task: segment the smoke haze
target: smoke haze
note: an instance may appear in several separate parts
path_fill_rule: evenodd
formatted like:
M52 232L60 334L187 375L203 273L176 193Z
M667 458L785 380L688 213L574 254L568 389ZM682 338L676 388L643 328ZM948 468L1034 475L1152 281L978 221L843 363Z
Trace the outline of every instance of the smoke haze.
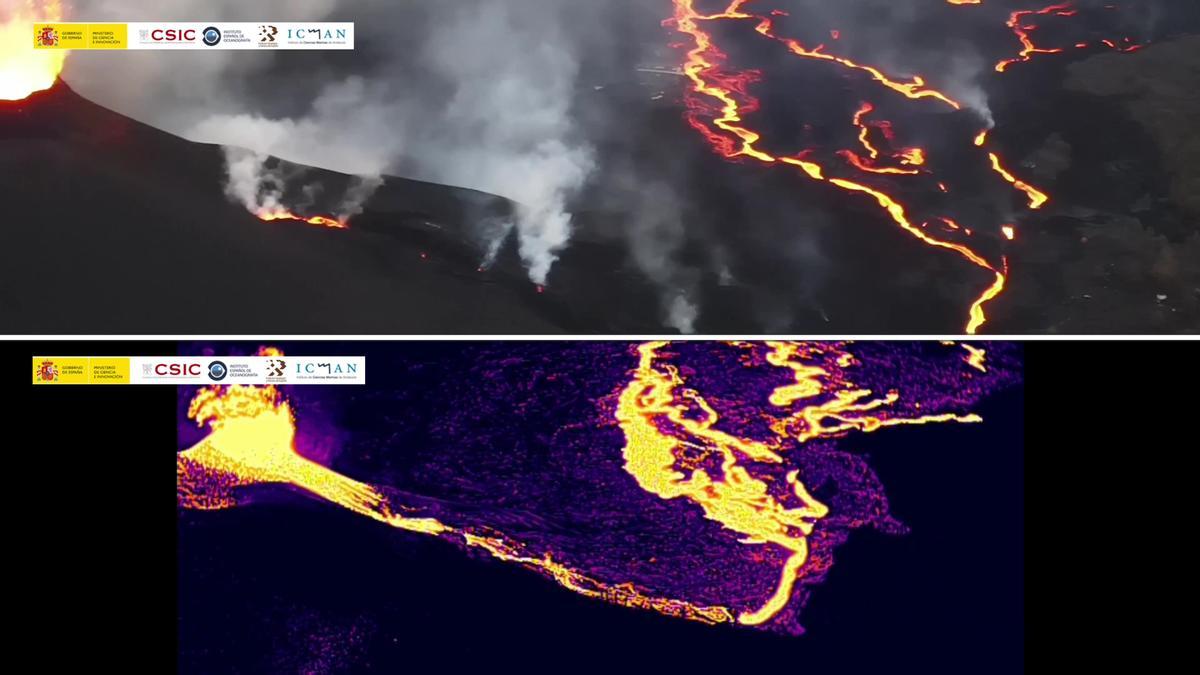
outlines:
M555 287L557 263L587 243L618 244L626 259L582 275L634 270L662 324L684 332L717 332L723 313L713 297L751 316L764 331L825 330L828 324L869 330L875 321L925 323L944 306L957 316L978 290L979 273L950 256L925 251L861 195L838 194L788 171L720 158L684 120L688 80L673 73L691 40L661 23L672 15L671 0L265 0L257 2L170 0L150 6L133 0L76 0L68 20L354 21L357 47L353 52L127 52L114 68L114 54L77 52L66 61L65 79L81 94L119 112L191 139L226 145L228 196L248 209L300 208L302 203L280 204L285 195L313 202L319 187L269 157L356 175L345 194L320 196L346 218L361 212L384 176L392 175L481 190L513 200L510 217L489 214L465 225L480 242L480 266L489 267L513 241L531 281ZM905 144L930 148L931 161L967 166L950 152L974 153L974 146L954 140L995 124L1010 129L1023 110L1038 119L1037 101L1023 89L1039 71L1027 67L1001 83L993 70L997 58L1016 55L1021 46L1005 23L1014 6L1004 1L957 7L944 2L759 0L745 4L746 12L773 16L778 34L875 66L901 81L917 76L964 104L964 112L887 92L859 74L791 54L778 43L758 37L751 21L713 23L730 69L758 70L762 76L749 87L762 109L747 112L771 152L781 157L815 147L832 151L856 143L849 117L865 99L877 106L876 120L893 120ZM952 205L981 230L1012 218L1013 190L984 168L990 191L972 187L953 192ZM1121 1L1125 33L1144 40L1162 23L1159 1ZM1078 0L1078 5L1104 13L1105 0ZM719 10L724 2L696 0L699 11ZM1013 148L1013 163L1034 148ZM992 142L1014 143L999 130ZM887 284L865 283L878 274Z
M360 176L356 196L347 195L346 216L370 197L360 188L379 184L380 176L391 173L498 194L516 202L515 223L520 253L534 282L542 283L571 234L572 218L565 207L594 167L590 144L575 133L570 108L579 73L579 44L564 28L593 12L585 2L486 2L482 0L430 3L336 2L332 0L272 1L259 3L175 1L148 6L129 0L80 0L71 16L88 20L262 20L353 20L358 30L356 53L276 54L226 52L129 52L116 72L102 55L80 53L71 59L64 77L86 96L126 114L194 140L227 145L228 195L252 209L279 206L286 178L266 168L269 155Z
M627 200L619 230L634 264L655 287L663 322L685 333L696 330L705 280L724 287L737 282L736 262L717 230L689 222L681 203L688 199L689 171L660 166L661 176L636 171L636 146L600 165L596 146L626 132L621 110L608 110L602 136L581 127L579 117L598 112L577 109L580 93L629 77L635 66L676 66L680 54L666 46L677 37L659 25L672 11L670 2L559 0L459 0L433 3L318 0L255 2L173 0L150 7L132 0L79 0L72 16L92 20L339 20L356 22L356 51L347 53L147 52L123 54L122 69L111 69L109 55L78 53L69 60L65 77L86 97L194 140L227 145L228 196L252 211L300 206L280 203L290 181L304 180L267 167L270 156L359 176L355 191L344 196L339 218L358 213L383 175L391 174L481 190L515 201L512 223L478 223L473 229L483 237L486 267L511 233L531 280L545 284L555 263L579 228L571 207L599 170L637 176L618 182L615 193ZM846 29L846 46L903 72L927 65L936 52L898 46L919 27L920 13L913 7L864 0L854 3L781 3L795 13ZM954 81L944 84L990 121L987 100L976 80L986 65L967 48L943 72ZM801 249L805 271L822 268L821 254L807 232L794 232L780 254ZM698 241L711 255L685 261L681 251ZM787 308L763 309L763 316L790 316Z

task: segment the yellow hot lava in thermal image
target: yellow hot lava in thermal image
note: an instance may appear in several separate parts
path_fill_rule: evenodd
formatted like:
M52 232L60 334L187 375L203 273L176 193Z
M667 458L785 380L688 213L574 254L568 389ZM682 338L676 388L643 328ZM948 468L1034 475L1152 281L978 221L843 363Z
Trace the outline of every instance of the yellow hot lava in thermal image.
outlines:
M410 508L392 501L379 487L352 478L302 456L296 448L296 423L292 407L275 386L215 385L198 391L189 405L188 415L201 426L207 425L211 433L194 446L177 454L177 485L179 506L204 510L228 508L239 504L233 489L250 485L272 483L290 485L356 513L399 529L461 541L467 547L484 549L494 558L540 572L566 588L585 596L712 624L734 621L732 613L727 607L694 604L684 600L650 595L630 582L606 583L557 561L550 552L537 554L502 533L452 527L434 518L409 515ZM282 352L274 348L261 349L259 356L282 356Z
M50 49L44 50L35 50L34 22L43 21L61 21L63 16L61 3L57 0L40 1L28 0L0 0L0 100L21 100L35 92L51 88L63 66L67 51Z

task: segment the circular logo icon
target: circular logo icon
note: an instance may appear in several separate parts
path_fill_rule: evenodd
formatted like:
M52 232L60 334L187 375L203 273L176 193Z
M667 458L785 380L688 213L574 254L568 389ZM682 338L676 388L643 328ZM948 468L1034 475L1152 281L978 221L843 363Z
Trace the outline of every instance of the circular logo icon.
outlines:
M214 381L219 381L225 378L228 373L228 369L224 363L220 361L212 361L208 367L208 377Z
M210 46L214 46L221 41L221 32L215 27L210 26L204 29L202 33L202 40L205 45Z

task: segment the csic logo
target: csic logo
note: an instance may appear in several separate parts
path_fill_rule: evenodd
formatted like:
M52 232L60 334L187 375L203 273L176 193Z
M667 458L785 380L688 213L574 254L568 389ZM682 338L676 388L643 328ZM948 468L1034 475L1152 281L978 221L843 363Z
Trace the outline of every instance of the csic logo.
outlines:
M221 42L221 32L217 27L209 26L202 31L202 42L207 46L214 46Z
M36 46L47 47L54 47L59 45L59 36L53 27L43 27L35 34L35 42Z
M173 43L181 43L194 42L197 36L195 29L187 28L182 29L178 28L156 28L152 29L139 29L139 35L142 42Z
M208 377L214 381L219 381L224 379L228 373L228 369L224 363L220 361L212 361L208 367Z
M153 364L143 364L143 371L144 374L160 377L197 377L202 375L202 366L198 363L155 363Z
M38 381L45 382L51 382L59 379L60 371L52 360L42 361L38 368L37 375Z
M259 34L260 38L259 43L275 43L279 31L278 27L271 25L261 25Z

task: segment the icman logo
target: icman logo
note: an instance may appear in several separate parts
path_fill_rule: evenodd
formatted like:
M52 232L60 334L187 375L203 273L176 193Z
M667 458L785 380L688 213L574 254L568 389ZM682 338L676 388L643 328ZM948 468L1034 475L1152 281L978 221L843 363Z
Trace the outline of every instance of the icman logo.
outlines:
M59 37L56 31L51 27L43 27L38 32L36 36L36 41L38 46L47 47L59 46Z
M38 381L48 382L57 380L59 376L60 372L54 362L48 360L39 364L38 373Z

